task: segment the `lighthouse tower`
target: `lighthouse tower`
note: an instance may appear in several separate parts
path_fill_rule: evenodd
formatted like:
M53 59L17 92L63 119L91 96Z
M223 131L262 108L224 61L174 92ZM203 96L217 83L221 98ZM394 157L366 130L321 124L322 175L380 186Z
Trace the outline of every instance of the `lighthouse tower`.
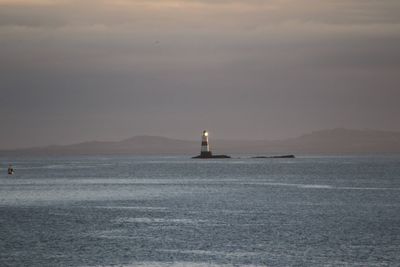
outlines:
M207 158L208 158L212 157L212 153L211 153L208 141L208 133L205 129L202 134L201 152L200 157Z
M205 129L202 134L201 152L200 155L191 158L196 159L226 159L231 158L230 156L226 155L212 155L212 153L209 146L208 139L209 134L208 133Z

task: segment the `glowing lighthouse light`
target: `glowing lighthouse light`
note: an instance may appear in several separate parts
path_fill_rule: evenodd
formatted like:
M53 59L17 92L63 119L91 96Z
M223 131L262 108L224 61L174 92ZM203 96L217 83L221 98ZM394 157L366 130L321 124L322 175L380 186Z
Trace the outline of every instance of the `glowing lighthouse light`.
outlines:
M211 153L208 141L208 135L209 135L207 131L205 130L204 130L202 135L201 152L200 157L212 157L212 153Z

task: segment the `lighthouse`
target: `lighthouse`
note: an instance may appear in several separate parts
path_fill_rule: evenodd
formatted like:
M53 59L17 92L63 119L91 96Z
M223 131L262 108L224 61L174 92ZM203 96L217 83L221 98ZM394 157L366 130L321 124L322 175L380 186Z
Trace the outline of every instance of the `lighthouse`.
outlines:
M205 129L202 134L201 152L200 157L208 158L212 157L212 153L211 153L208 141L208 135L209 135L207 131Z
M230 156L224 155L213 155L210 149L209 143L208 140L209 135L208 131L204 130L202 134L201 151L200 155L193 157L195 159L225 159L230 158Z

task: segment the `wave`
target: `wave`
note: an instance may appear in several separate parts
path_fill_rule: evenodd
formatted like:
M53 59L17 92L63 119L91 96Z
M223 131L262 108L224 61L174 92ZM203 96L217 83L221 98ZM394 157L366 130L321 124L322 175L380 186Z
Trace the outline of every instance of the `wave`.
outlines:
M202 220L184 219L178 219L160 218L140 217L132 217L128 218L118 218L114 220L115 222L120 223L151 223L160 224L158 223L165 224L196 224L202 222L207 222L206 220Z
M266 253L262 252L250 252L242 251L230 252L220 251L200 250L181 250L165 249L161 249L163 250L158 250L156 251L162 252L173 253L188 254L199 255L216 256L237 257L241 257L256 256L263 255Z
M124 265L119 265L117 266L124 267L189 267L187 266L194 267L231 267L238 266L237 264L221 264L206 262L156 262L152 262L148 261L150 262L135 262L130 264ZM239 266L247 267L265 267L265 265L250 265L242 264ZM104 265L100 265L103 267L107 267L116 266L114 265L106 266ZM98 267L96 266L81 266L84 267Z
M124 209L137 210L154 211L164 211L168 209L164 207L156 207L138 206L95 206L95 208L104 209Z

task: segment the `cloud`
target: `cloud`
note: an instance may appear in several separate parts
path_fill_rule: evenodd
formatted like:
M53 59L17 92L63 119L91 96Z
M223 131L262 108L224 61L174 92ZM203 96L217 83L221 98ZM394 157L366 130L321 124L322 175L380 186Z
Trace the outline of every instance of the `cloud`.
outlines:
M160 132L187 139L203 124L222 129L220 133L233 138L239 138L243 135L256 138L277 137L288 132L299 134L314 129L337 127L358 127L400 129L397 122L400 111L394 100L399 98L400 32L399 1L345 0L302 0L294 1L284 0L256 1L155 0L17 1L0 1L0 51L2 79L0 85L0 113L8 115L0 118L0 124L10 126L0 134L0 146L29 145L29 138L13 138L13 132L27 128L26 134L39 134L32 125L39 127L42 131L35 144L47 144L49 136L42 133L48 131L54 143L78 141L85 139L127 137L134 134L156 134ZM70 133L71 126L85 131Z
M398 15L400 3L394 0L379 1L367 0L329 0L325 1L311 0L300 0L296 1L282 0L258 1L254 0L244 1L209 1L195 0L191 1L161 0L123 0L113 1L109 0L65 1L60 0L24 1L0 1L2 19L1 24L6 25L40 26L45 24L35 24L35 21L49 21L48 26L52 25L52 21L57 17L60 20L73 25L92 24L103 24L108 25L144 22L159 26L157 22L162 21L171 24L178 24L189 25L202 23L206 25L214 23L218 26L225 26L245 24L251 25L276 24L292 21L297 22L309 22L329 24L360 24L399 23L400 19ZM59 26L58 20L53 26Z

